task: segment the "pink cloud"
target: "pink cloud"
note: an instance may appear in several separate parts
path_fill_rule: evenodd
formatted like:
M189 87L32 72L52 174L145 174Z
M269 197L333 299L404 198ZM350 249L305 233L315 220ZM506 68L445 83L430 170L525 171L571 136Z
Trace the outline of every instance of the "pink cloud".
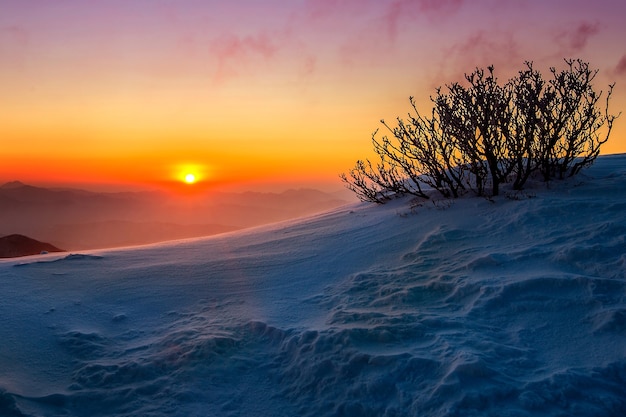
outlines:
M626 55L623 55L620 59L617 65L614 69L614 73L617 75L622 76L626 75Z
M356 13L366 12L372 4L376 5L376 1L358 0L307 0L304 6L305 14L307 18L316 20L334 17L352 16Z
M464 0L305 0L301 14L294 14L291 23L292 27L306 27L316 38L318 33L331 33L336 34L334 43L325 45L337 54L338 59L344 66L349 67L379 60L396 52L397 41L405 34L413 31L416 24L427 24L444 19L453 14L464 4Z
M229 34L216 39L212 42L210 47L211 51L217 60L217 67L216 78L220 80L238 75L243 71L247 69L251 62L259 57L267 61L273 57L277 51L278 47L271 37L265 33L259 33L255 35L240 36Z
M365 15L382 17L382 23L390 38L394 40L403 21L411 21L416 18L423 17L430 19L438 19L443 18L457 11L465 0L393 0L389 1L371 0L307 0L304 7L306 19L315 20L331 20L343 25L349 24L359 17Z
M5 66L9 64L19 69L24 67L27 54L27 48L30 43L30 35L26 30L18 26L6 26L4 27L0 27L0 62Z
M389 36L393 39L396 37L401 20L407 18L411 19L420 16L425 16L429 18L444 18L448 15L457 11L463 3L463 0L394 0L387 8L385 15L386 25Z
M317 65L317 60L314 56L310 55L307 55L302 62L301 75L307 76L311 75L315 72Z
M556 41L566 49L566 53L570 54L573 53L577 53L583 50L587 44L589 39L600 31L600 27L599 23L581 22L577 26L559 31L555 36Z
M503 32L490 32L478 31L468 37L462 42L456 44L447 50L439 71L433 80L433 87L452 82L463 80L463 74L472 72L476 67L485 69L490 65L494 65L497 78L508 78L524 61L521 55L519 46L511 33Z
M29 36L27 31L22 28L18 26L13 25L11 26L0 27L0 38L5 39L11 42L16 43L20 46L26 46L29 42Z

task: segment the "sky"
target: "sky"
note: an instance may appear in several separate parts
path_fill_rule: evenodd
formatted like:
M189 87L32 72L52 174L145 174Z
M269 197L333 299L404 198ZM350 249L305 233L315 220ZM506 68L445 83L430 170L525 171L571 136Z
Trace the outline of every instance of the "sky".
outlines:
M119 188L166 187L181 183L189 172L205 187L285 187L299 184L342 187L337 175L352 168L354 161L371 155L371 136L383 119L391 120L410 111L408 96L415 96L419 109L429 113L435 88L458 80L475 68L493 65L500 80L511 78L529 60L547 76L549 67L563 67L563 58L582 58L600 71L595 82L596 89L605 91L609 83L616 82L611 111L626 110L626 1L539 0L515 1L481 0L106 0L0 0L0 181L19 180L30 184ZM603 146L603 153L626 153L626 116L617 120L609 143Z

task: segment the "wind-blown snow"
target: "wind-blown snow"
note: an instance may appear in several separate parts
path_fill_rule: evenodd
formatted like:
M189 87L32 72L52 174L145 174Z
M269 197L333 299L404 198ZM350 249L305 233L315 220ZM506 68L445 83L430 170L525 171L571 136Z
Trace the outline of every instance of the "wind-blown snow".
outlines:
M5 416L624 416L626 411L626 155L600 157L594 166L573 180L534 190L519 200L501 197L492 202L480 198L426 204L413 209L405 199L383 206L356 204L311 218L224 235L151 246L68 255L48 255L0 262L0 415Z

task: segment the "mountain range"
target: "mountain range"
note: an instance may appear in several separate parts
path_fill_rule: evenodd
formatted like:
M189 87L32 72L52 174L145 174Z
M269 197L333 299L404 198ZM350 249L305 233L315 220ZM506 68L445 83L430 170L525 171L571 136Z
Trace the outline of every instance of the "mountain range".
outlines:
M59 189L38 187L14 181L0 186L0 235L21 234L71 250L101 248L145 244L168 240L212 235L308 215L342 205L349 201L342 196L312 189L288 190L280 193L260 192L219 192L183 197L170 195L164 192L119 192L115 193L95 192L78 189Z

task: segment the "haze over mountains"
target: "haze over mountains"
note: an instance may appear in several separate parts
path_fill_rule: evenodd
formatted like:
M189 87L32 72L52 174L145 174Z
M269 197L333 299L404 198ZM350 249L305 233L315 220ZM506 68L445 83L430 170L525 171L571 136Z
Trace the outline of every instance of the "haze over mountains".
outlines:
M76 189L54 189L31 186L17 181L13 181L0 186L0 236L12 234L22 234L68 250L78 250L144 244L173 239L211 235L302 216L342 205L348 202L345 195L309 189L288 190L280 193L247 192L237 193L219 192L182 197L169 195L163 192L128 192L110 193L94 192Z

